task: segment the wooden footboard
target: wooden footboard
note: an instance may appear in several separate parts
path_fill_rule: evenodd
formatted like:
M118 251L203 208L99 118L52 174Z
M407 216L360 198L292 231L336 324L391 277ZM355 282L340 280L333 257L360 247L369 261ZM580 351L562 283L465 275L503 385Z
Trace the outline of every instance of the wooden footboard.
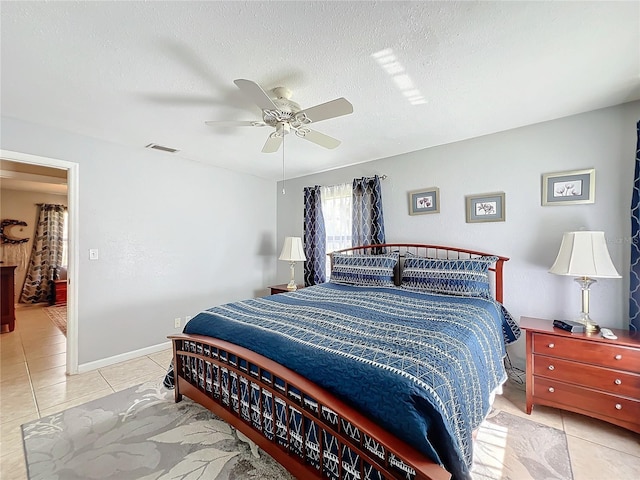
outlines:
M299 479L362 480L401 479L416 480L444 480L450 478L450 474L410 446L396 438L332 395L298 374L256 353L228 342L204 336L182 334L169 337L173 342L176 403L185 395L204 406L242 432Z

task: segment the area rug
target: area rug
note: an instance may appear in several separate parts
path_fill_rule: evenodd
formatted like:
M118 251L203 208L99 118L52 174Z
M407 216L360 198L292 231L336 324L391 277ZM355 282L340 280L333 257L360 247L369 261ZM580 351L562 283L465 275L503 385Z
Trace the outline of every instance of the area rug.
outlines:
M560 430L497 410L494 410L483 422L474 443L474 465L472 470L473 480L572 480L573 478L565 433Z
M44 311L54 324L60 329L62 333L66 336L67 322L67 305L60 305L58 306L51 306L43 308Z
M143 384L26 424L22 426L28 473L30 480L242 480L293 480L292 476L248 439L204 408L185 397L181 403L173 403L173 393L159 382ZM563 432L502 411L494 411L482 424L475 442L473 480L572 480L566 439Z
M29 480L176 480L229 480L238 479L277 480L294 479L283 468L240 433L199 405L186 398L178 404L174 403L174 394L159 383L143 384L23 425L22 429Z

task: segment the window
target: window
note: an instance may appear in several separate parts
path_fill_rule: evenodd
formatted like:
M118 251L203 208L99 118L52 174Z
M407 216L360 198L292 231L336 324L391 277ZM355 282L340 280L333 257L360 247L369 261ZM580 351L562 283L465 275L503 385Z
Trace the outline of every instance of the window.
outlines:
M321 197L322 201L322 210L325 224L326 240L326 252L328 253L352 246L352 185L348 183L338 185L322 187ZM328 256L326 262L327 272L330 272L330 261Z

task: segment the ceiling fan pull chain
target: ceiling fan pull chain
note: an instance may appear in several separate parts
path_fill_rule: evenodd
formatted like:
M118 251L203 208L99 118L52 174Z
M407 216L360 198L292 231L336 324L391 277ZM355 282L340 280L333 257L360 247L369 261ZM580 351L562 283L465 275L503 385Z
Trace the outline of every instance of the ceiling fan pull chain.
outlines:
M282 193L284 195L286 195L285 184L286 180L285 173L285 135L283 131L282 142L282 176L283 180Z

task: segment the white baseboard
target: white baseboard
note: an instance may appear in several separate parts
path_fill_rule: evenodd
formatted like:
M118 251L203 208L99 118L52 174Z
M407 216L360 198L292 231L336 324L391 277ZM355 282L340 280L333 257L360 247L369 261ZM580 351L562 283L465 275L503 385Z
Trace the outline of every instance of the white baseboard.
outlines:
M129 360L156 353L167 349L172 348L171 340L163 343L141 349L128 352L96 361L86 363L78 366L78 373L83 373L112 365Z

